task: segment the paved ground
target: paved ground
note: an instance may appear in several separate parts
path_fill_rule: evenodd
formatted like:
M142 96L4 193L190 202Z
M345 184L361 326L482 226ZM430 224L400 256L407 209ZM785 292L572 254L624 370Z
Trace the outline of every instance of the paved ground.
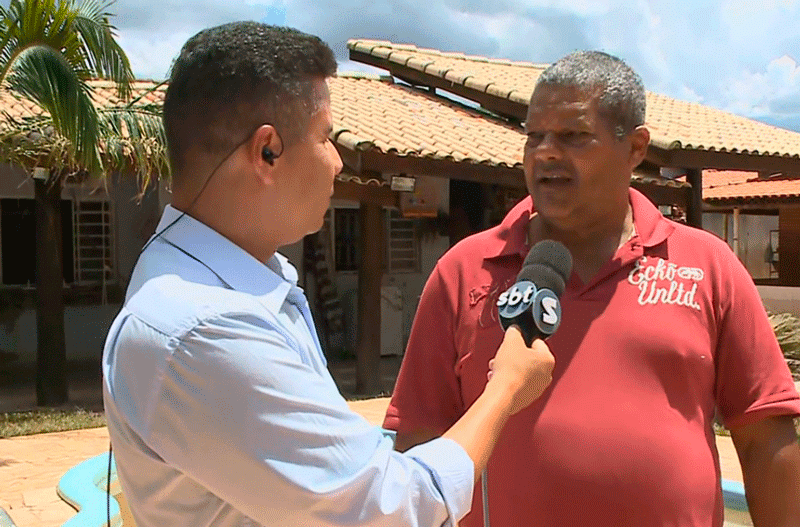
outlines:
M108 436L106 427L88 430L38 435L0 440L0 508L5 509L18 527L58 527L75 514L74 510L59 498L55 489L60 477L78 463L108 450ZM723 478L740 481L742 477L736 453L729 438L717 436ZM351 407L374 424L380 424L389 398L378 398L351 402ZM76 398L89 407L101 405L98 390L77 382L72 382ZM352 364L336 364L332 368L335 377L344 391L351 392L354 385ZM391 388L397 368L397 361L385 359L382 364L382 371L387 392ZM32 406L35 400L32 394L18 393L13 397L20 408ZM0 390L0 400L5 407L11 403L6 398L10 392ZM99 381L94 383L99 387Z
M108 436L106 427L89 430L45 434L0 440L0 480L3 484L0 494L0 507L4 508L18 527L55 527L61 525L75 514L74 510L59 498L55 489L58 481L65 472L82 461L108 450ZM735 451L728 437L717 437L717 444L720 454L723 478L741 481L741 473ZM373 423L380 425L388 402L388 397L351 402L351 407Z

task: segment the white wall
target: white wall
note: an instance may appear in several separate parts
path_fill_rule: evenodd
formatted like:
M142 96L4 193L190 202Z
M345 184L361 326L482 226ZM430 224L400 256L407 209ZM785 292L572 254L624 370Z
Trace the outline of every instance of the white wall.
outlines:
M66 306L64 317L67 361L100 360L107 332L120 307L116 304L87 306ZM20 313L19 317L7 327L0 326L0 349L14 353L19 356L8 366L14 369L33 367L36 362L37 339L36 312L32 309L26 309Z

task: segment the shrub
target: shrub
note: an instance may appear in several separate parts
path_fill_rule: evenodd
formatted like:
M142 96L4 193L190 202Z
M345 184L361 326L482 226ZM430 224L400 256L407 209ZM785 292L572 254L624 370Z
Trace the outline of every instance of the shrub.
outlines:
M800 319L790 313L779 313L777 314L769 314L769 319L781 349L793 374L797 379L800 374Z

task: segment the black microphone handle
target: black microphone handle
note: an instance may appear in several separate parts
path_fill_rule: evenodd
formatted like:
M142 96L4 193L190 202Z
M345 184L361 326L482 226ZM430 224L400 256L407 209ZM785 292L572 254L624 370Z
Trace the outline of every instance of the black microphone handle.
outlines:
M513 325L515 325L519 328L525 343L527 347L530 347L536 338L540 338L544 339L548 336L543 334L538 329L534 323L532 314L530 310L526 310L518 316L508 319L501 316L499 317L502 328L506 331Z

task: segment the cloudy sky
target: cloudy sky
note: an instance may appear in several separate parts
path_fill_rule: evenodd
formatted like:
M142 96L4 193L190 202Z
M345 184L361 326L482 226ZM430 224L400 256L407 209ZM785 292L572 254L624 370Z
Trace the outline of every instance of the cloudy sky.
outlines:
M346 40L350 38L381 39L450 51L541 63L550 62L575 49L600 49L622 57L641 74L648 89L685 100L699 102L800 132L800 0L469 0L332 0L326 3L309 0L119 0L110 7L121 44L127 52L138 78L165 79L170 65L185 40L204 27L237 20L258 20L297 28L320 36L331 45L340 61L340 71L369 68L347 60Z

